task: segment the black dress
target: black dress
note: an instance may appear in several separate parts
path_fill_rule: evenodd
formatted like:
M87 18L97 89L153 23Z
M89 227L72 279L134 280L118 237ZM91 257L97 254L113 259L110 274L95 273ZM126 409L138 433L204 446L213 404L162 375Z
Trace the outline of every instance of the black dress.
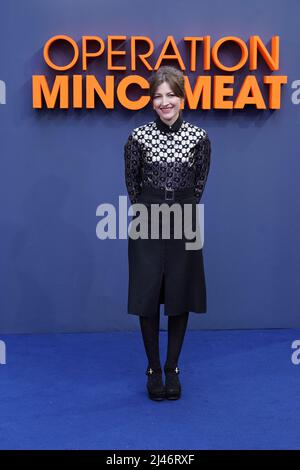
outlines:
M142 203L148 210L147 219L150 235L151 215L151 205L165 203L168 207L177 202L183 210L183 204L191 204L192 216L190 223L192 230L199 229L199 223L196 217L197 205L200 201L206 182L210 166L211 146L207 131L186 121L180 115L172 126L166 125L159 117L154 121L134 129L129 136L124 148L126 186L131 204ZM148 316L156 315L158 304L165 304L165 315L179 315L186 311L197 313L205 313L207 308L205 279L202 246L198 249L186 249L186 242L194 242L196 238L186 238L183 227L182 238L176 238L174 217L169 220L170 237L162 237L162 225L166 225L165 219L159 218L159 238L133 238L129 233L128 246L129 278L127 310L129 314ZM133 216L132 221L139 216L139 220L143 220L139 212Z

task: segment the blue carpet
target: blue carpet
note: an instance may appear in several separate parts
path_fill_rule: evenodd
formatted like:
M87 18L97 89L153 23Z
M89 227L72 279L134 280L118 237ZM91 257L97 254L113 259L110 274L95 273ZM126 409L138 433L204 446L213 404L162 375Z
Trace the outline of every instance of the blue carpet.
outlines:
M237 449L300 449L300 367L291 362L291 343L300 337L300 330L270 330L196 331L188 330L180 359L182 398L177 401L154 402L148 399L146 392L146 362L140 332L121 332L90 334L2 335L0 339L5 341L7 350L7 363L0 366L1 389L0 394L0 449ZM167 332L161 331L161 354L163 364L166 348Z

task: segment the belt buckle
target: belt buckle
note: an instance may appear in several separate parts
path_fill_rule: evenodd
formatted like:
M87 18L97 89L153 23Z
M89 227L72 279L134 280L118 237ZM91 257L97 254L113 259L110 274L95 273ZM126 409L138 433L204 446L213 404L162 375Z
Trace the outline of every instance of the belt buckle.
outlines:
M174 200L174 189L165 189L165 200ZM170 195L171 193L171 197L167 197Z

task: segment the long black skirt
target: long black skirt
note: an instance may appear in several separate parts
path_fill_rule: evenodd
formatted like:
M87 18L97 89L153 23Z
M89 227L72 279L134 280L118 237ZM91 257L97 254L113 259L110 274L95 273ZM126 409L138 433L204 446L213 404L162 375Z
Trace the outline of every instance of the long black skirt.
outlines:
M133 216L131 222L138 218L142 225L148 228L148 238L135 238L131 236L133 232L129 229L128 250L129 280L128 291L128 314L150 317L155 315L160 304L164 304L164 314L168 316L179 315L187 311L197 313L206 313L207 306L206 301L206 288L203 257L203 246L197 249L195 231L200 232L200 216L196 217L197 205L193 189L175 191L174 195L161 190L144 187L138 198L138 203L142 203L147 210L147 216L142 216L139 211ZM151 208L153 204L160 207L164 203L169 206L176 203L180 206L182 211L186 210L183 204L190 205L191 218L185 219L182 215L181 222L170 213L171 217L159 217L159 221L151 215ZM158 238L151 237L151 224L157 228ZM182 233L176 236L176 230L181 223ZM194 232L194 238L191 231L186 237L187 227ZM193 247L193 249L187 249L187 242ZM167 231L163 234L163 227Z

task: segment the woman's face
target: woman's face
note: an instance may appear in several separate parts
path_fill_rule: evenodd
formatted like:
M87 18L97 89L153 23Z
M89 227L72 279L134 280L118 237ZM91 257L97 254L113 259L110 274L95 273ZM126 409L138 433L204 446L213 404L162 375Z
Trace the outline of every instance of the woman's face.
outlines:
M162 82L157 88L155 93L153 97L153 108L157 113L163 122L171 126L177 119L179 115L180 107L181 103L184 99L175 95L170 86L168 82Z

